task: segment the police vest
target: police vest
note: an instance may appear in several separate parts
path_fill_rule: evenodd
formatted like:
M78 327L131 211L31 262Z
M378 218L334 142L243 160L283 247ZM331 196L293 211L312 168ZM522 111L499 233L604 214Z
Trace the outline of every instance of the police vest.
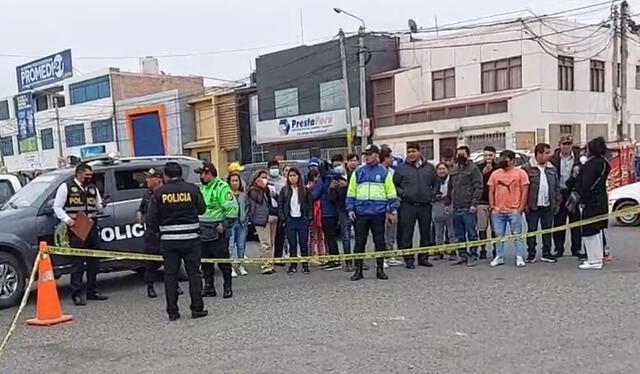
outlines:
M95 218L98 212L96 205L97 205L97 201L98 191L95 185L91 184L83 188L73 180L66 182L67 190L67 198L64 209L67 214L73 219L75 219L77 213L82 212L91 218Z
M181 181L170 182L159 188L154 194L156 207L158 211L158 228L161 240L190 240L199 238L200 228L196 206L196 198L194 194L199 193L198 188L194 185L189 184Z

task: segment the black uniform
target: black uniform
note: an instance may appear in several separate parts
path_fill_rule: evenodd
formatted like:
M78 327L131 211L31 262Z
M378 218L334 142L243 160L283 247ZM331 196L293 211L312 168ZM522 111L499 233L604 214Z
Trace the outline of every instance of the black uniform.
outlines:
M146 217L149 211L150 206L153 202L153 190L149 189L143 195L138 211L142 214L145 219L144 246L144 252L148 254L160 254L160 239L157 226L153 226L146 222ZM161 280L158 270L162 264L160 262L152 261L148 261L145 265L145 282L149 284Z
M205 206L202 195L196 185L179 180L170 180L163 186L157 189L153 195L153 202L149 208L148 223L153 226L157 226L160 234L161 248L164 259L165 281L165 290L167 305L167 311L170 317L178 317L178 275L181 261L184 261L189 280L189 290L191 301L190 308L192 312L201 312L205 309L201 293L202 285L201 281L200 264L201 259L200 240L199 215L205 213Z

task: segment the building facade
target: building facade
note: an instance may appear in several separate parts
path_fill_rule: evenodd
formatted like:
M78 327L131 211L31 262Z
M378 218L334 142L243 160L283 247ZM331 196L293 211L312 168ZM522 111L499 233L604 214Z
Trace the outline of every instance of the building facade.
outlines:
M313 156L328 158L334 153L347 153L347 120L339 40L332 41L309 46L302 46L264 55L256 59L257 100L258 120L255 125L255 133L253 149L254 159L280 158L293 159L307 159ZM380 72L396 68L398 64L396 37L366 35L365 42L367 56L366 73L367 77ZM352 36L345 39L348 74L350 106L354 130L360 127L360 92L358 62L358 36Z
M597 136L616 141L621 132L634 139L640 138L640 110L636 104L640 98L640 50L636 44L630 42L628 68L628 103L626 115L632 130L618 128L620 113L613 108L612 29L604 26L592 26L563 21L531 21L526 23L487 28L425 40L402 39L399 48L400 68L372 76L375 131L375 142L390 144L395 152L404 153L407 141L418 141L429 159L437 159L443 149L465 144L473 150L481 150L486 144L499 148L530 150L538 142L548 142L554 147L563 133L572 135L577 143L583 143Z
M122 156L176 154L183 154L183 144L191 141L195 138L193 117L186 102L189 97L202 94L204 81L199 77L165 76L156 71L141 73L122 72L116 68L110 68L79 76L72 76L0 100L0 140L2 161L6 169L11 172L53 169L61 165L67 156L87 157L99 153L119 152ZM24 123L30 127L32 136L26 142L19 128ZM25 117L22 113L26 105L34 113Z

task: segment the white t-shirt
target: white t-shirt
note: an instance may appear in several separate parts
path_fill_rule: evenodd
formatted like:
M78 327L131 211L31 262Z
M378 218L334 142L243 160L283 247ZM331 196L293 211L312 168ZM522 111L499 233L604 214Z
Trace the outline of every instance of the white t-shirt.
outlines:
M290 201L290 213L291 217L297 218L301 217L301 206L299 200L298 193L298 189L294 187L292 187L292 195Z
M537 206L541 207L545 207L549 206L550 202L549 193L549 187L544 165L536 165L540 172L540 180L538 194Z

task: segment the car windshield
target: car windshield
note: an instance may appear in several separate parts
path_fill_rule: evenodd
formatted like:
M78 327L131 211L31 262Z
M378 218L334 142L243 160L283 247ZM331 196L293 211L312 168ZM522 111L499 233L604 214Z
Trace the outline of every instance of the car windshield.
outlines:
M37 178L18 191L3 205L2 210L11 208L15 209L33 206L36 201L41 198L46 191L57 178L57 175L52 175L48 176L44 175Z

